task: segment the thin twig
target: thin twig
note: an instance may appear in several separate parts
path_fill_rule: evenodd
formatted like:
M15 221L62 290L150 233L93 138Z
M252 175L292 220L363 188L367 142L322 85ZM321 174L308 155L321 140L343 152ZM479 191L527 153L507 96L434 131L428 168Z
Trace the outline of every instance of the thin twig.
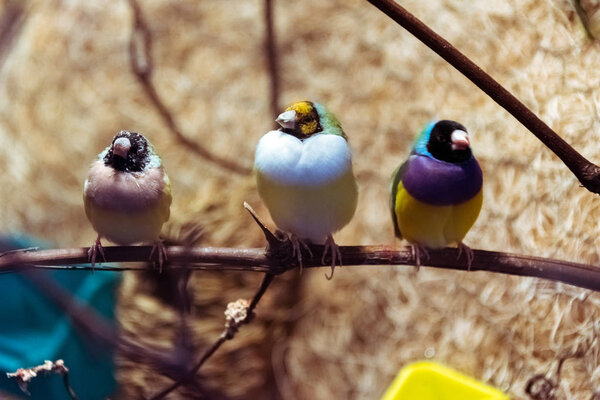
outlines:
M254 315L254 310L262 297L274 279L275 275L267 273L264 278L258 290L249 303L243 299L229 304L226 312L227 320L225 328L219 337L202 355L198 361L185 377L175 382L150 398L150 400L157 400L162 399L167 395L180 386L193 378L206 361L220 348L223 343L234 338L241 325L249 323L252 319Z
M278 58L276 43L275 27L274 22L274 0L265 0L264 5L265 31L265 43L267 64L270 80L270 107L271 115L275 118L280 110L279 103L279 87L280 83L279 79Z
M589 18L586 11L582 5L580 0L573 0L573 5L576 12L586 33L586 35L591 41L596 39L592 31L590 24Z
M68 291L49 277L32 270L25 270L22 273L28 281L47 297L59 308L69 315L79 329L83 331L85 337L94 340L95 344L109 349L114 347L117 342L117 336L115 327L88 305L77 299Z
M72 400L76 400L79 398L69 382L69 370L65 365L63 360L60 359L54 362L46 360L44 364L28 368L19 368L16 372L5 374L9 378L15 378L21 390L28 395L30 395L28 388L30 381L40 374L56 373L62 376L65 389Z
M267 241L269 246L275 247L280 245L280 241L262 222L258 217L256 213L250 205L244 201L243 206L249 213L255 222L259 227L263 233Z
M14 1L15 2L9 2L0 20L0 67L1 67L9 52L20 32L23 25L24 19L23 15L24 13L22 3Z
M559 359L555 370L554 377L547 376L550 374L537 374L528 379L525 386L525 392L532 400L556 400L557 397L555 391L560 386L562 368L566 360L576 358L581 358L585 356L585 354L589 348L587 349L582 349L562 355Z
M130 64L133 72L142 86L150 100L173 135L184 145L206 160L215 164L229 171L243 175L248 175L251 171L251 169L236 162L214 154L198 143L186 137L177 124L171 112L167 107L157 91L152 81L153 66L152 51L152 36L147 24L143 17L141 10L136 0L129 0L130 5L133 12L133 27L129 45Z
M519 100L473 62L447 41L393 0L367 0L372 4L403 27L455 68L487 94L491 98L519 121L563 161L585 188L594 193L600 193L600 167L590 162L574 149Z
M600 268L595 266L547 258L481 250L474 250L474 257L470 271L486 271L514 275L536 277L560 282L593 290L600 291ZM283 264L275 258L268 257L264 249L258 248L247 249L233 248L194 248L171 246L166 249L170 265L165 268L187 268L195 270L223 270L266 272L276 275L297 267L293 264ZM19 253L12 253L0 258L0 273L13 272L28 268L39 269L63 269L92 270L90 265L75 265L87 262L87 248L59 249ZM369 246L341 246L340 250L344 261L344 268L350 266L398 265L416 265L409 247L399 248L383 245ZM107 262L146 262L152 246L106 246L105 250ZM429 255L428 266L433 267L466 271L468 267L465 257L458 258L458 250L453 247L439 250L430 250ZM320 263L323 246L310 246L314 255L312 259L303 260L303 268L324 267ZM128 270L146 270L143 266L104 266L96 265L95 270L123 271Z

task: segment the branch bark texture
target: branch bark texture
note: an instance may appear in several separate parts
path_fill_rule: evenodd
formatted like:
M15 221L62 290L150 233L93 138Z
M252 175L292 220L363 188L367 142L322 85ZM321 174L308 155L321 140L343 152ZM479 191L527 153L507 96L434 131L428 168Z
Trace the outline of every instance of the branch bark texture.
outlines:
M600 268L595 266L547 258L481 250L474 250L474 257L470 271L485 271L513 275L535 277L556 281L600 292ZM297 267L292 257L278 257L262 248L193 248L170 245L167 249L168 265L164 268L187 268L195 270L229 270L262 272L277 275ZM25 268L50 269L78 269L91 270L87 257L88 248L76 248L33 251L13 252L0 255L0 273L15 272ZM344 266L405 265L416 265L409 248L399 248L383 245L369 246L340 246ZM147 262L152 246L106 246L105 251L107 263L116 263ZM454 248L429 251L430 258L425 262L432 267L467 271L468 267L464 256L458 259L458 250ZM312 246L313 257L303 259L303 268L323 267L320 263L323 246ZM120 265L95 265L95 270L123 271L128 270L146 270L143 265L122 264Z

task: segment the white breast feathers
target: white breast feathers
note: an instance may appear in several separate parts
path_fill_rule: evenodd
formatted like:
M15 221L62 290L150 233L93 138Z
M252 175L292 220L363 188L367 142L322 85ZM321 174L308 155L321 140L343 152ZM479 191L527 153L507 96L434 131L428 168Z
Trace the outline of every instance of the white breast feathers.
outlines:
M270 131L262 137L258 144L255 155L255 168L263 175L277 183L290 185L315 186L322 185L337 179L351 168L351 153L347 142L342 136L328 134L317 134L302 141L293 136L280 131Z

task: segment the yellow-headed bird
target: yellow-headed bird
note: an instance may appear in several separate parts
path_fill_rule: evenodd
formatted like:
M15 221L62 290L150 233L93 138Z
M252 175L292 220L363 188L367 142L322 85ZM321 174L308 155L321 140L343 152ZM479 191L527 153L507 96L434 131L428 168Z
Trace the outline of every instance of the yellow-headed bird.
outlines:
M280 114L276 120L282 127L278 130L270 131L259 140L255 155L255 168L259 193L277 226L290 235L295 255L302 266L301 245L308 249L305 242L325 245L322 261L324 265L326 252L331 252L331 278L337 260L341 264L341 255L332 235L350 221L356 209L358 192L352 168L352 158L346 135L336 117L322 105L316 102L302 101L293 104Z
M478 217L482 204L482 171L471 150L469 138L466 128L458 122L447 120L441 120L427 125L417 138L407 161L397 168L393 176L390 203L396 237L406 239L412 246L417 266L420 266L420 252L427 256L426 248L439 249L455 243L459 248L459 256L464 249L470 270L473 254L471 249L461 242Z
M97 160L91 165L88 178L85 180L83 197L86 214L98 236L94 244L90 247L89 256L93 267L98 253L104 257L104 252L100 241L102 237L116 244L125 245L142 242L154 242L151 257L156 250L159 266L166 260L166 250L159 237L162 226L169 218L172 198L169 179L163 168L161 159L155 152L150 142L141 134L122 130L113 139L112 144L99 154Z

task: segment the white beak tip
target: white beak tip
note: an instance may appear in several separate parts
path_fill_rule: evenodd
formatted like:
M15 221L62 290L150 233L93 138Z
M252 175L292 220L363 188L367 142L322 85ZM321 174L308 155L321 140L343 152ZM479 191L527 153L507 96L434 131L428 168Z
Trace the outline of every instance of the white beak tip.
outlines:
M466 149L470 146L470 142L469 138L468 133L462 130L454 130L451 135L452 150L462 150Z
M116 139L113 144L113 154L121 157L126 159L129 151L131 147L131 143L129 139L125 137L121 137L117 139Z
M276 121L279 125L283 127L283 128L292 129L295 127L296 117L296 111L292 110L289 110L282 113L277 117Z

